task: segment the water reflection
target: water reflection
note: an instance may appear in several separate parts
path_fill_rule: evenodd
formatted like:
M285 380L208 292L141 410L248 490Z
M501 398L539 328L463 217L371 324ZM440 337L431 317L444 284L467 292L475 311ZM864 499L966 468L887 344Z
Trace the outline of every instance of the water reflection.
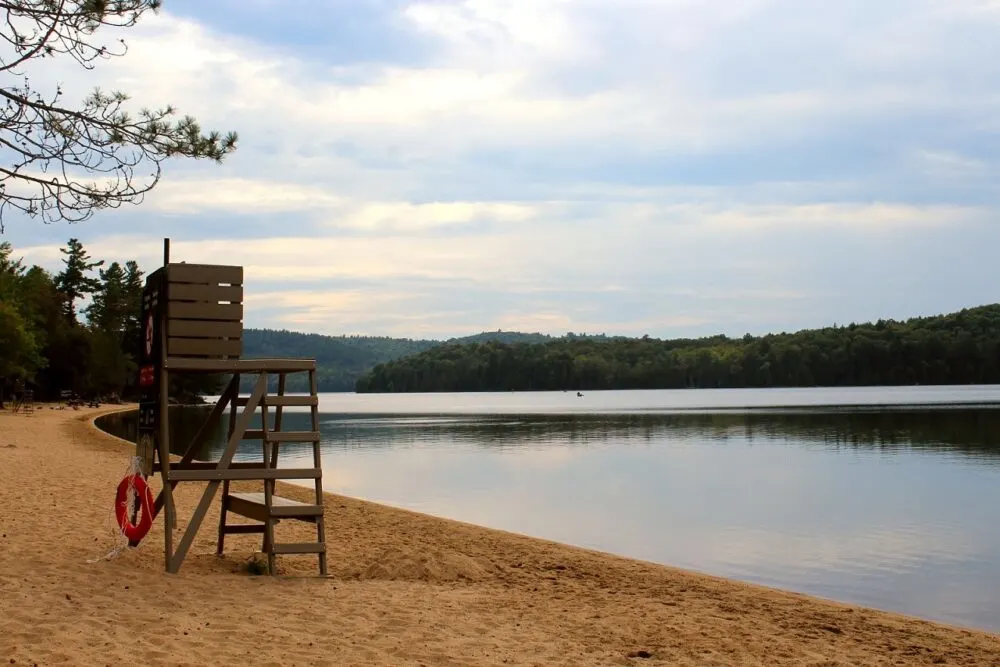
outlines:
M991 592L1000 589L1000 442L1000 408L817 409L659 414L448 414L322 413L324 480L328 490L440 515L627 555L956 623L1000 630L1000 599ZM179 444L198 428L208 409L176 409L170 418ZM221 453L224 422L218 423L200 458L215 458ZM111 417L102 426L128 437L131 418ZM287 467L308 456L308 446L285 447ZM285 415L289 429L308 430L307 413ZM238 459L259 458L259 442L241 443Z
M417 416L320 414L325 449L388 448L427 442L451 442L490 448L523 448L537 445L562 446L650 443L661 438L722 444L729 442L752 444L763 441L844 449L858 448L885 451L922 450L974 457L988 464L1000 464L1000 408L958 408L929 410L826 411L752 411L736 413L684 413L669 415L524 415L516 417L475 416ZM211 411L204 407L175 407L170 410L175 453L180 454ZM131 440L136 436L133 414L113 414L100 419L100 427ZM210 437L198 458L218 457L224 446L225 418L211 425ZM288 429L309 430L309 414L292 412L284 417ZM242 442L240 455L257 456L259 442Z

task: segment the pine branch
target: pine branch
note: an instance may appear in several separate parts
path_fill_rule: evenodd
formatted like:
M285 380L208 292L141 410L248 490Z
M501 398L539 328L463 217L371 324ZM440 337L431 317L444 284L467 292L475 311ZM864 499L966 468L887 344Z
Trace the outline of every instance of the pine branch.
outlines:
M61 87L47 98L32 88L26 76L20 86L0 87L0 147L7 148L9 163L0 167L0 233L3 229L4 214L13 209L47 222L87 220L99 209L120 207L123 203L138 204L160 181L163 161L176 156L220 162L237 147L236 133L203 132L196 120L187 116L175 120L176 110L170 106L154 110L142 109L134 116L125 108L130 97L119 91L106 93L97 88L77 109L63 105ZM0 12L5 12L5 21L0 24L0 46L5 40L16 56L8 59L0 57L0 72L16 74L16 68L36 58L69 56L86 69L92 69L96 60L124 55L128 49L123 41L115 52L94 39L100 27L132 27L146 11L158 11L161 0L0 0Z

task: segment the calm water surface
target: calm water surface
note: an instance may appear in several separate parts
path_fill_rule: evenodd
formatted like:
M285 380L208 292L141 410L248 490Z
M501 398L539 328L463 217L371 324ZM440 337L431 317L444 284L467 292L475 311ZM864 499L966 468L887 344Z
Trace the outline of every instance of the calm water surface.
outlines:
M320 398L326 490L443 516L644 559L964 625L1000 631L1000 387L913 387L816 390L719 390L553 393L381 395L325 394ZM176 440L190 437L207 411L183 408L172 415ZM300 466L309 455L308 444L284 447L282 466ZM125 417L107 419L104 427L127 436L135 426ZM222 424L201 458L217 457L222 448ZM260 457L260 442L244 442L236 459ZM308 430L308 413L296 410L286 428Z

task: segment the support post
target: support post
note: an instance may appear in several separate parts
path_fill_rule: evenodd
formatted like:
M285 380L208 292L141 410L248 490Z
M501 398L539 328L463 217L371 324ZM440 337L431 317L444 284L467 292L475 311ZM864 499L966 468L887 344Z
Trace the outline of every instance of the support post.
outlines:
M273 480L264 479L264 488L265 506L267 510L267 516L264 526L265 530L263 544L263 551L267 554L269 574L274 575L276 566L274 551L274 521L271 515L273 494L272 492L274 484ZM268 436L269 427L268 420L268 408L265 400L261 404L262 451L265 471L271 470L271 443ZM260 377L266 388L268 377L267 372L262 372Z
M322 508L324 503L322 476L321 475L314 480L316 505ZM317 539L318 543L325 545L325 519L322 514L315 519L317 531ZM312 443L313 447L313 461L315 469L321 470L322 460L320 442L317 440ZM311 427L314 432L319 432L318 401L313 401L310 411L311 417ZM313 398L318 396L318 384L316 370L309 370L310 393ZM326 576L328 573L326 549L319 553L319 567L321 576Z
M229 386L230 393L228 400L230 404L226 441L233 435L236 423L240 381L240 373L234 373ZM224 480L223 485L217 546L217 556L222 556L224 549L224 544L227 527L227 516L228 510L227 499L229 494L230 480ZM218 405L224 405L226 397L220 397Z
M168 323L167 313L168 285L168 279L165 274L160 297L161 301L161 306L159 310L161 321L158 344L160 349L159 357L161 366L159 375L160 427L159 437L161 454L161 469L165 472L164 481L169 477L170 452L169 447L169 372L166 362L167 357ZM167 551L169 555L172 539L172 530L176 529L176 508L173 501L173 487L168 484L164 486L167 511L166 515L165 528ZM165 239L164 254L164 270L169 272L169 239Z

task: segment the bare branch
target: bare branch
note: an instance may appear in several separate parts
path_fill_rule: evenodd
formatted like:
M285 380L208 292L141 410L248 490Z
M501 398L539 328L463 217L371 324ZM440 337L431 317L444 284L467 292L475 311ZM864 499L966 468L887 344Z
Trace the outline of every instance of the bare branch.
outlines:
M61 100L63 94L60 88L47 97L32 88L26 76L20 85L0 87L0 152L6 164L0 167L0 233L6 211L14 210L42 218L43 222L87 220L98 209L119 207L125 202L136 204L159 182L163 161L171 157L207 158L218 162L236 148L237 134L204 133L190 116L175 120L172 106L130 114L125 106L129 99L124 93L96 90L76 109L67 108ZM0 26L0 72L21 77L16 69L36 58L69 56L86 69L92 69L97 60L123 55L128 51L122 40L113 51L93 38L101 27L132 27L145 12L158 10L161 0L0 0L0 12L6 15Z

